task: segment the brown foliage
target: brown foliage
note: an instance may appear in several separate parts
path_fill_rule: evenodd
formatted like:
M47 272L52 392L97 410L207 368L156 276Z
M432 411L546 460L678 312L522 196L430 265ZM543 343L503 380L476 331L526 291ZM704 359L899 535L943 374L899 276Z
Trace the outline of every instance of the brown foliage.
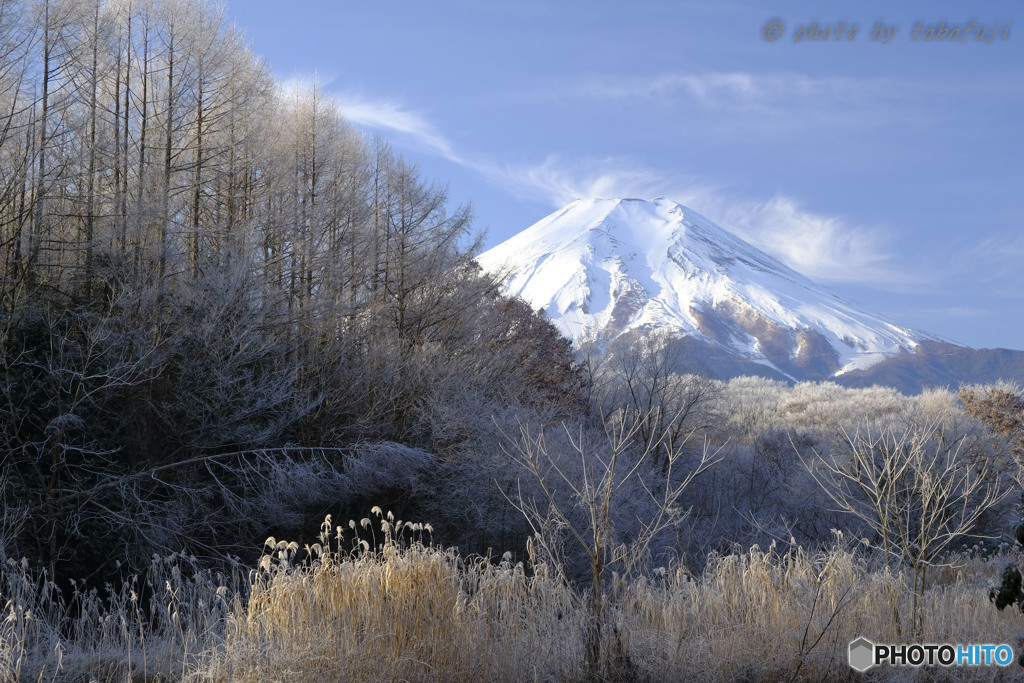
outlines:
M1016 387L1003 383L993 385L960 387L959 396L967 413L987 426L1010 439L1012 447L1017 454L1024 454L1024 397Z
M561 407L568 415L586 410L585 389L588 381L581 364L576 361L571 343L540 313L533 310L521 300L502 297L495 302L495 309L504 322L504 328L492 345L498 349L509 349L513 354L515 372L525 387L537 392L532 401L538 405L548 403ZM529 395L531 391L524 391L524 395Z

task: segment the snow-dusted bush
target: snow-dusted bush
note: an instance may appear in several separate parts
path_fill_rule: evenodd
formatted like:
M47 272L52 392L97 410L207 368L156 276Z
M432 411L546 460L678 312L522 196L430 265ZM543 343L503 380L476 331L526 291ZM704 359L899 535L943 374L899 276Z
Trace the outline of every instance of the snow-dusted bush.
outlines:
M724 383L721 393L721 413L725 416L730 434L743 443L748 444L760 435L781 427L780 407L784 397L788 391L788 385L783 382L755 376L741 376Z

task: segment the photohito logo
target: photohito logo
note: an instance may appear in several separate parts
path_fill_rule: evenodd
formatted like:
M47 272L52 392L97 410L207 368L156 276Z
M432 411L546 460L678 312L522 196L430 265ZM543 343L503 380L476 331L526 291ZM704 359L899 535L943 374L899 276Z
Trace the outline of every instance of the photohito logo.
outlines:
M992 665L1007 666L1013 661L1013 651L1010 645L1003 644L997 645L909 644L888 645L882 644L875 644L862 636L849 644L849 665L860 673L876 665L887 664L893 666L917 666L938 664L944 666L988 666Z

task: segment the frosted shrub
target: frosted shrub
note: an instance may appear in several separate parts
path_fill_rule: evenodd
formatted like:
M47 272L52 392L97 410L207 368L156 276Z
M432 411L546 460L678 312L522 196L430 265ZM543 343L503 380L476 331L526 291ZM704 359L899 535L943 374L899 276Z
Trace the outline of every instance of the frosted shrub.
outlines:
M821 433L833 433L843 426L854 424L878 424L899 413L906 400L896 390L884 387L871 387L863 389L845 388L831 382L812 383L804 382L793 387L784 398L780 409L786 427L802 431L815 431Z
M742 376L732 379L723 386L721 412L727 416L730 432L738 434L742 443L751 443L758 435L782 426L779 415L781 402L789 387L783 382L752 376Z
M778 381L756 377L738 377L724 384L721 411L727 416L730 431L744 443L751 443L759 436L774 430L783 429L832 435L839 427L857 424L881 424L900 415L913 401L891 388L875 386L861 389L843 387L833 382L803 382L790 386Z

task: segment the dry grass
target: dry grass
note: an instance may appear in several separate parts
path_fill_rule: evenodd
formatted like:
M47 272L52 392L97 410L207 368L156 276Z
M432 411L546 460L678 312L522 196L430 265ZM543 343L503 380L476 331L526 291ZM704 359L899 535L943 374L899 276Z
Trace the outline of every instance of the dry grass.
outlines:
M0 672L5 680L152 680L156 674L175 681L358 680L465 681L474 680L585 680L585 613L577 596L542 566L531 572L505 558L496 563L430 545L424 527L395 521L378 512L369 531L378 535L376 549L356 540L354 549L340 549L352 531L325 526L321 543L306 549L272 539L268 553L236 600L229 600L227 582L199 572L184 579L169 561L161 560L150 583L164 582L150 614L142 615L130 587L102 598L95 594L79 597L86 610L68 609L21 565L6 567L0 635ZM903 642L911 596L906 576L871 570L862 550L837 540L831 549L817 553L755 549L710 559L702 576L694 578L680 568L661 570L633 583L616 582L609 590L610 608L604 646L623 680L858 680L846 662L847 643L862 635L876 642ZM1015 609L999 613L987 600L987 589L1007 562L1019 560L1005 553L986 561L971 553L955 556L947 567L933 570L926 598L925 642L1016 644L1024 619ZM1019 666L1009 668L873 669L872 680L1009 679L1019 677Z
M646 580L629 587L623 609L632 637L635 660L645 662L644 671L666 671L665 680L701 679L711 681L756 680L847 680L853 673L847 664L847 644L862 635L875 642L908 642L894 615L909 614L911 594L905 574L894 575L870 570L856 553L836 544L831 550L813 555L800 550L783 554L754 548L743 554L713 558L699 582L679 571L659 581ZM1015 643L1024 621L1019 614L997 612L987 600L987 583L994 583L999 564L959 558L971 578L932 589L927 593L925 642ZM875 675L905 678L911 669L878 670ZM982 678L996 672L984 669Z
M109 681L183 679L204 666L212 650L223 643L228 614L242 608L238 597L246 593L238 575L234 579L207 571L195 571L193 559L178 554L152 560L144 586L135 579L115 589L107 585L103 591L74 589L69 596L61 592L43 572L35 572L24 562L7 561L0 570L0 681L27 680ZM149 601L141 598L143 590L149 594Z
M276 544L273 563L266 562L253 590L247 610L231 617L229 644L213 675L231 674L238 679L263 680L286 673L310 680L519 680L571 678L578 665L581 621L573 607L572 594L542 574L528 577L522 564L461 559L454 551L434 547L421 541L402 542L403 531L420 532L420 526L380 519L384 540L378 550L359 549L353 553L324 550L328 543L312 548L312 564L297 569L290 567L288 545ZM563 636L552 638L552 626L557 624Z

